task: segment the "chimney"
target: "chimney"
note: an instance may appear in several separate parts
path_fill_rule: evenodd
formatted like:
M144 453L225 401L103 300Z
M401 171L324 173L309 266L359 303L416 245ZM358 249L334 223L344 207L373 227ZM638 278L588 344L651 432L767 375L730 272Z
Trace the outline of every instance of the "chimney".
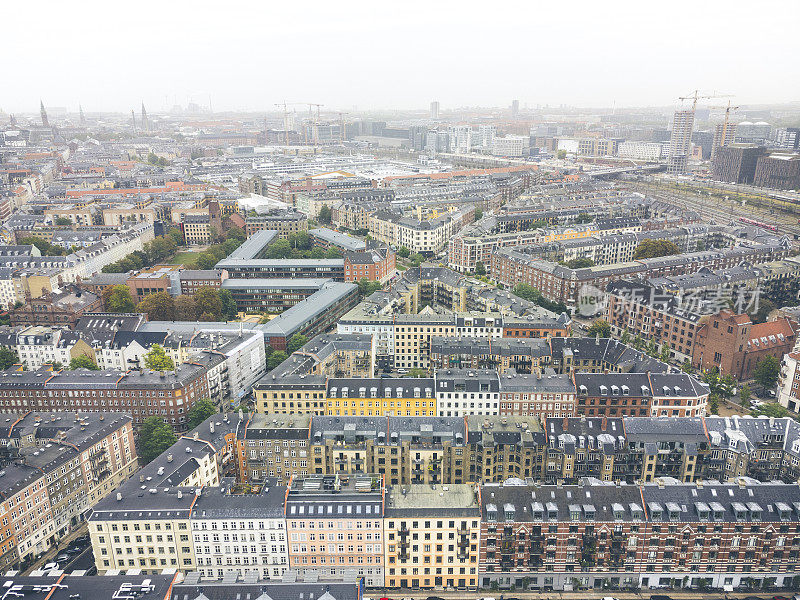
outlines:
M607 429L607 417L604 415L602 418L601 425L601 429L602 431L606 431Z
M563 431L567 432L569 420L568 417L564 417L563 422Z

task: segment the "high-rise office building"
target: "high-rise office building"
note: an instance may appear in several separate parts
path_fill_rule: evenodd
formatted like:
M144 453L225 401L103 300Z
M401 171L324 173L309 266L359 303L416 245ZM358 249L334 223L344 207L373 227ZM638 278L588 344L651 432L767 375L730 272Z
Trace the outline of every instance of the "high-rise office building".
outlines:
M778 148L796 150L800 149L800 128L782 128L775 131L775 141L774 145Z
M761 146L731 145L717 148L712 164L712 178L717 181L748 184L753 182L756 170L756 164L760 156L764 154L765 148Z
M691 139L694 122L694 110L679 110L674 113L667 165L667 169L668 173L685 173L687 169L688 159L691 148Z
M519 100L514 99L512 103L511 108L511 117L513 118L517 118L519 114Z
M754 179L754 185L767 188L793 190L800 189L800 154L779 152L759 157L755 170Z
M439 101L434 101L430 103L430 117L433 119L438 119L440 115L440 105Z

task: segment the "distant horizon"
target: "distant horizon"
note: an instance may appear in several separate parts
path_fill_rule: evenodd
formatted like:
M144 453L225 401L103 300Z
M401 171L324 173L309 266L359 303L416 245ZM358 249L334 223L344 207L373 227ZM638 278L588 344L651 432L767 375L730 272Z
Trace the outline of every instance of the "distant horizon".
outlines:
M313 0L266 4L250 0L220 6L206 0L142 1L132 7L87 0L76 5L62 2L16 3L7 9L8 21L26 25L5 28L0 44L7 65L13 65L0 99L0 106L8 113L36 113L41 97L46 105L76 109L128 112L143 102L155 112L191 102L207 106L210 100L215 112L264 112L282 102L322 103L327 110L424 110L435 99L445 108L507 106L516 98L522 106L567 104L576 107L671 107L695 89L731 95L736 104L780 104L800 101L800 79L797 75L797 25L800 21L800 1L772 0L756 5L719 0L642 3L636 0L615 0L605 3L580 0L564 5L498 2L476 6L448 0L437 2L409 0L400 5L352 0L337 4Z

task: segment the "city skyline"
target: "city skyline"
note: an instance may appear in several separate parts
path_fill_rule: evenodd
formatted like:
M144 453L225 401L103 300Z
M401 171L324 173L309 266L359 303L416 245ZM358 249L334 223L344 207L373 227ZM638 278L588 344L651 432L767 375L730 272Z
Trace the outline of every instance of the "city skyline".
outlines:
M6 88L0 107L7 112L33 112L39 101L73 110L127 112L142 101L155 112L191 102L206 106L211 102L215 111L264 111L283 101L323 103L326 109L425 109L433 99L441 102L442 110L466 106L509 106L514 98L524 105L596 107L670 106L693 89L734 94L740 103L782 103L800 100L800 80L785 77L792 52L792 25L800 15L800 6L790 2L774 2L764 18L770 19L770 27L752 27L752 17L729 3L671 4L658 13L632 2L616 2L613 10L582 2L566 17L558 8L517 9L503 6L492 12L459 9L454 4L411 5L399 12L358 2L338 7L309 2L264 10L253 4L210 18L207 7L177 3L161 6L146 2L139 9L118 14L120 27L110 25L108 11L91 2L80 15L60 4L43 11L25 7L14 8L20 19L36 23L36 42L31 44L29 29L8 31L2 45L11 57L22 47L29 73L38 73L38 84ZM748 31L745 42L734 43L730 36L737 31ZM242 23L263 23L263 30L249 31ZM75 77L82 67L90 69L92 77ZM64 31L65 22L76 22L75 30ZM770 48L771 61L758 48Z

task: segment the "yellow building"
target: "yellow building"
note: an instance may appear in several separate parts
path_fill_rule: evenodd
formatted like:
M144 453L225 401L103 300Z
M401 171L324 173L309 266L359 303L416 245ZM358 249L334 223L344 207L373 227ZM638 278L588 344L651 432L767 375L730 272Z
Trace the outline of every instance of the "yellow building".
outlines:
M263 413L286 414L302 414L321 415L325 414L326 404L326 377L315 375L288 375L278 376L274 379L269 375L254 385L255 407L256 412Z
M387 494L384 518L385 560L385 587L398 588L444 587L465 589L477 587L480 537L480 503L477 489L473 484L436 485L419 484L391 487Z
M327 387L327 414L337 416L436 416L436 404L433 379L425 378L399 378L359 379L329 379Z

